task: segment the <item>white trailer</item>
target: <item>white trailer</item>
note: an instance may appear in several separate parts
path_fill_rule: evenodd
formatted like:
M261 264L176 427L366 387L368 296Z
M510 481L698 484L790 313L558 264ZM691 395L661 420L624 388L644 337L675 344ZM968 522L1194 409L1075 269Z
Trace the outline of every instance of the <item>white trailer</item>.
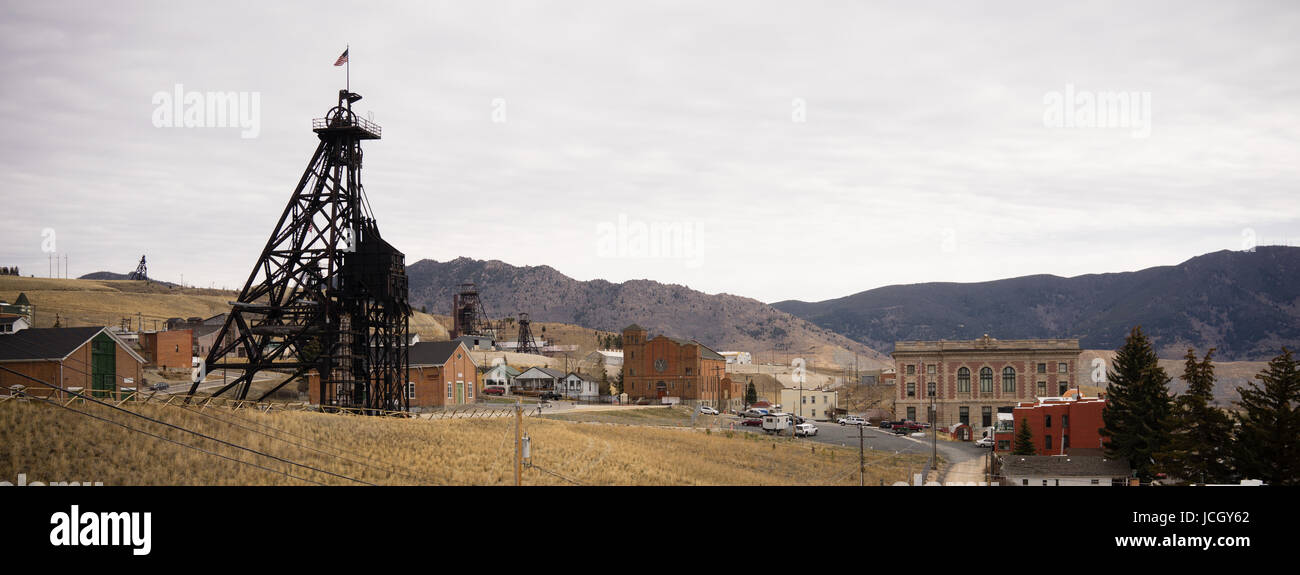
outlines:
M790 428L793 423L793 418L790 414L784 413L771 413L762 417L762 428L765 432L778 434Z

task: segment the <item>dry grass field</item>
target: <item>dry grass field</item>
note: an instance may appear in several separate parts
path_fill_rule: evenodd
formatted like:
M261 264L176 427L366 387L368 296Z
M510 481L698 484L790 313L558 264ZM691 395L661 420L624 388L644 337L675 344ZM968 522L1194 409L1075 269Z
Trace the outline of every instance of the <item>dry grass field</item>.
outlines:
M512 483L512 420L409 420L294 412L263 413L208 408L208 417L175 406L145 405L132 407L140 413L289 460L375 484L468 485L506 485ZM584 485L857 485L857 450L739 433L571 422L526 418L523 427L533 441L533 464ZM106 485L294 485L302 481L164 442L40 402L11 400L0 403L0 480L13 482L21 472L31 481L99 481ZM74 407L188 444L326 484L351 484L355 482L246 453L93 404ZM868 454L868 485L902 480L904 464L918 465L922 459ZM568 481L533 468L523 472L526 485L565 485ZM294 446L267 434L300 444Z

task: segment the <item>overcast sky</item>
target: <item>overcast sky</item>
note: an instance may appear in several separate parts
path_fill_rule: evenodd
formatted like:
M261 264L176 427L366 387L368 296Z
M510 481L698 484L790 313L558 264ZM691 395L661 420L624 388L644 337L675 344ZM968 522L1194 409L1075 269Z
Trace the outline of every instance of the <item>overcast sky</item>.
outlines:
M770 301L827 299L889 284L941 281L970 282L1041 273L1069 276L1174 264L1199 254L1254 243L1300 245L1300 4L1293 2L1045 3L1037 2L637 2L243 3L5 2L0 22L3 140L0 146L0 262L43 277L49 270L42 232L50 228L73 276L100 270L127 272L147 253L152 277L207 287L241 287L317 143L309 122L330 108L346 72L333 61L351 44L351 86L366 98L355 106L383 126L383 140L366 143L364 183L384 237L415 260L466 257L553 267L576 279L650 279ZM183 92L243 92L256 129L159 127L159 94L173 94L180 84ZM1096 110L1085 96L1136 95L1117 126L1086 127ZM651 253L640 238L667 244L669 253Z

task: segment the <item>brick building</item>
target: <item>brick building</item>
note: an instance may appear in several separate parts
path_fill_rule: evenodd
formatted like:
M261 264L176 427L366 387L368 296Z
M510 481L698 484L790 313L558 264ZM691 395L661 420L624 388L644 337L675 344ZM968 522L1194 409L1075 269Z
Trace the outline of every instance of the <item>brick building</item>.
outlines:
M1061 398L1044 398L1031 402L1022 402L1014 408L1009 425L999 426L995 433L995 452L1011 452L1014 448L1014 437L1020 426L1027 422L1032 434L1034 445L1038 455L1101 455L1103 447L1100 431L1104 426L1102 416L1106 403L1105 398L1083 398L1072 392Z
M933 398L936 414L934 424L947 427L960 422L979 429L993 426L998 411L1009 413L1021 402L1034 401L1039 397L1055 397L1077 387L1075 371L1081 349L1077 339L997 340L986 335L978 339L965 341L897 341L893 355L896 375L895 402L895 417L921 421L930 421L928 412Z
M167 370L188 370L192 368L193 348L192 330L187 329L153 332L142 332L139 337L139 343L150 366Z
M633 400L643 399L657 400L667 397L727 409L735 409L743 399L743 388L726 375L726 358L697 341L682 340L661 335L650 338L646 329L634 324L623 329L623 390Z
M407 390L410 408L424 408L473 403L480 397L482 389L478 367L464 343L460 341L420 342L409 347L409 366Z
M92 394L97 397L116 397L123 388L139 388L144 384L142 379L144 358L137 354L104 327L77 327L73 328L32 328L0 338L0 366L63 388ZM34 395L63 397L63 393L14 373L0 370L0 394L9 394L15 386L23 386L24 392Z

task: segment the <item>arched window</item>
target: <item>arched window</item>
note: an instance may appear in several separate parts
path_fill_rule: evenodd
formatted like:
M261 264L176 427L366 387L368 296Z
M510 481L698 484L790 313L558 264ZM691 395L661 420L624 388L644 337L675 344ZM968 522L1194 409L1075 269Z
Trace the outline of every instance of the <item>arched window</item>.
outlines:
M980 393L993 393L993 373L990 367L983 367L980 371Z
M957 392L968 393L971 389L971 378L970 369L963 367L957 371Z
M1010 393L1015 393L1016 377L1014 368L1007 366L1002 370L1002 384L1003 392Z

